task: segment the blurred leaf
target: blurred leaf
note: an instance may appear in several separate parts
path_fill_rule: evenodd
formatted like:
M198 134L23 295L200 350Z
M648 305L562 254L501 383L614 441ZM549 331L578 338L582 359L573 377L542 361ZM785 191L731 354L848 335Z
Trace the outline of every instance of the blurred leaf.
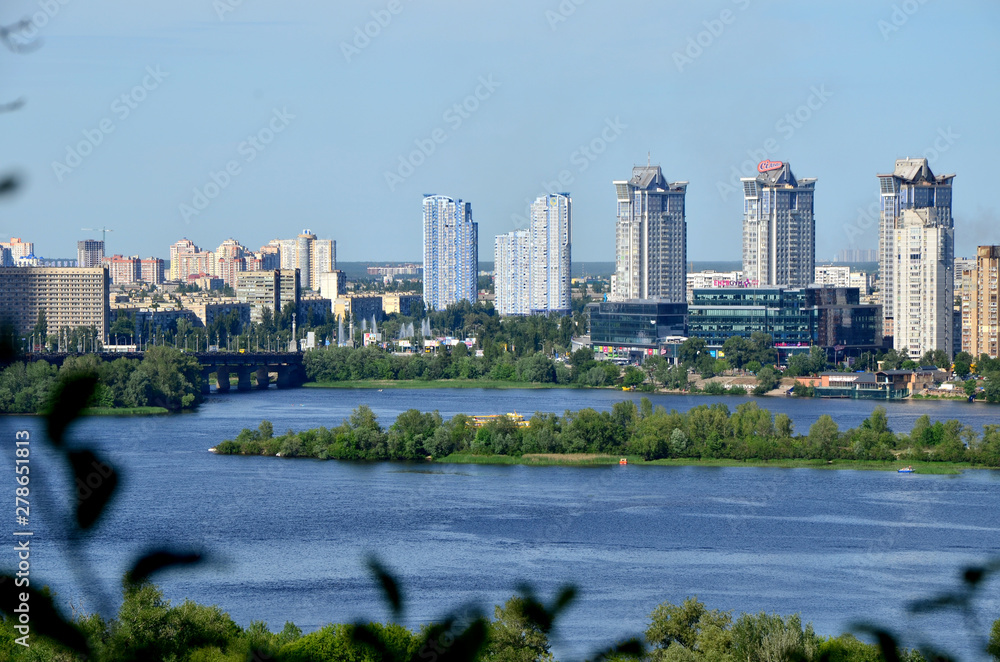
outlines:
M140 558L133 566L126 576L126 583L137 584L141 583L156 573L172 566L197 564L205 560L200 553L177 553L166 550L156 550Z
M4 590L0 592L0 610L12 620L11 628L12 633L18 622L19 613L14 611L22 604L22 594L26 594L29 600L25 601L30 611L30 626L29 643L35 635L41 635L59 643L85 656L89 654L89 647L85 636L72 624L63 618L54 605L50 596L27 587L15 587L15 577L7 575L0 577L0 585L4 585Z
M385 662L391 662L393 657L387 646L369 626L364 624L359 623L350 628L350 633L351 641L355 644L369 648L374 655L375 659Z
M368 568L374 574L382 589L384 596L390 605L394 618L399 619L403 610L403 601L400 589L396 581L373 555L367 561Z
M560 589L551 609L553 615L557 615L563 611L576 598L577 592L576 586L570 585L566 585Z
M611 647L597 653L592 659L593 662L599 662L603 660L621 657L633 657L639 659L644 658L646 653L644 644L638 639L634 638L618 643Z
M77 496L77 505L76 512L77 522L81 529L87 529L95 524L112 498L118 485L119 478L114 469L99 460L97 456L89 450L72 451L67 454L74 476L74 490Z
M987 576L988 572L987 568L977 567L968 567L963 573L963 578L965 582L971 586L976 586L983 578Z
M447 647L439 657L437 662L467 662L477 659L487 640L489 626L484 618L480 617L475 620L461 633L457 635L451 645Z
M65 433L70 424L80 416L82 411L89 403L97 385L97 376L90 374L84 374L65 378L58 383L54 390L50 401L49 410L46 415L49 439L58 447L63 445Z
M898 644L894 635L885 630L864 624L853 626L853 630L869 634L875 637L884 661L887 662L900 662Z
M8 175L0 180L0 195L12 193L19 189L20 183L17 177L12 175Z
M7 366L16 359L18 352L18 346L14 327L9 323L3 321L0 325L0 368Z

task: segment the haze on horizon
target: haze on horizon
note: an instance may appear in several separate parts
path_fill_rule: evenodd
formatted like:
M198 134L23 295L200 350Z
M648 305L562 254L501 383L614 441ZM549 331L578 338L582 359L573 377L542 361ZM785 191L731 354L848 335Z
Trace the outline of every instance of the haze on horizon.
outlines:
M40 48L20 54L5 51L0 102L24 98L24 108L1 115L0 173L19 172L26 184L0 211L0 236L33 240L41 257L75 257L75 241L100 235L80 229L109 226L107 253L167 256L169 245L183 236L210 250L230 236L254 250L272 238L294 236L304 228L337 241L340 261L421 259L421 198L427 192L469 200L479 227L481 260L492 261L494 235L514 229L526 215L526 203L551 188L574 197L573 261L613 261L616 207L613 180L629 178L633 164L658 163L669 181L686 180L689 260L740 260L743 197L733 182L765 158L790 162L796 177L816 177L817 261L829 260L842 248L876 248L878 173L891 172L895 158L928 156L935 174L955 173L956 256L973 254L977 244L1000 243L1000 223L990 174L998 137L998 43L994 37L1000 5L983 0L948 3L926 0L811 3L720 0L692 3L639 0L516 0L469 3L452 0L373 0L337 4L294 0L276 5L248 0L177 0L166 6L141 6L121 0L19 0L6 4L0 18L6 25L28 16Z

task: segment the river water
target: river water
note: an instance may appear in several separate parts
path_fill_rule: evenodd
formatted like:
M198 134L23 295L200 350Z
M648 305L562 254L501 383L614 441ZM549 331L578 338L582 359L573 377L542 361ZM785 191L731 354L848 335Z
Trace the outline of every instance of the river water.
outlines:
M960 476L902 475L884 472L726 468L616 466L595 468L348 463L213 455L206 449L267 418L278 431L337 425L357 404L369 404L386 426L405 409L439 410L443 415L602 409L639 394L592 390L298 390L211 396L196 413L152 418L90 419L77 425L72 435L99 447L124 477L120 498L84 543L80 557L73 561L54 525L59 501L51 497L68 489L53 457L39 441L33 442L32 579L50 584L60 597L86 610L114 610L121 575L138 552L161 544L208 550L214 562L196 569L166 572L156 578L169 600L217 604L242 625L261 619L277 630L289 619L308 632L326 623L389 617L362 563L373 552L400 577L406 599L405 623L414 627L464 603L477 602L491 611L526 581L547 599L565 582L579 585L580 595L558 626L554 644L559 659L582 658L603 644L642 633L656 604L696 595L711 608L751 612L799 613L822 634L838 634L863 619L947 645L967 659L976 659L963 621L954 615L908 616L906 602L957 588L960 567L996 556L1000 539L1000 471L969 471ZM762 407L789 414L802 434L823 413L831 413L842 429L858 425L878 402L757 398ZM957 418L977 428L997 421L998 408L961 402L886 402L892 428L904 432L924 412L934 419ZM749 397L653 396L654 403L681 410L703 403L724 402L732 409ZM983 633L1000 613L994 582L980 601ZM39 418L3 418L3 435L12 439L15 427L41 433ZM6 443L0 475L13 476L13 443ZM13 553L0 554L0 570L14 568Z

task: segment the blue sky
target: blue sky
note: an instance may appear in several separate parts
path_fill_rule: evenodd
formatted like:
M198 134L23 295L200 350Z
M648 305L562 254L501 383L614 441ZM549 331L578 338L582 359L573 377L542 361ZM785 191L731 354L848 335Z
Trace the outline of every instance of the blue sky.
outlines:
M889 171L898 157L928 155L935 173L955 173L956 254L969 255L977 244L1000 242L992 158L998 147L1000 5L994 1L874 0L840 2L605 0L383 0L335 3L300 0L173 0L160 6L112 0L18 0L4 4L4 22L34 16L41 47L23 55L0 50L0 101L24 97L24 108L0 116L0 172L20 172L27 182L20 194L0 205L0 235L32 239L43 257L73 257L84 227L110 226L108 252L166 256L169 244L184 236L212 250L231 235L253 249L273 238L295 236L303 227L337 241L340 260L419 260L421 253L421 197L435 192L469 200L480 227L480 258L492 260L493 236L516 228L529 201L549 189L571 192L574 202L574 260L614 260L615 195L612 184L650 156L670 180L688 180L687 213L690 260L739 260L742 201L730 182L762 157L790 162L797 177L816 177L817 258L828 259L843 247L875 248L876 173Z

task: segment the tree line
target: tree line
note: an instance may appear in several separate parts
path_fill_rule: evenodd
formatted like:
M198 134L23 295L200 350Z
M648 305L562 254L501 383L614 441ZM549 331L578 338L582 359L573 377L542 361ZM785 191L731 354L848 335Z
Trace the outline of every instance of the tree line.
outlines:
M0 413L15 414L41 414L52 406L51 397L59 383L75 379L83 375L94 375L97 379L97 385L90 401L90 406L105 408L161 407L173 411L194 408L201 400L201 367L194 357L169 347L153 347L145 352L142 359L120 358L106 362L94 353L67 357L59 368L43 360L31 361L14 361L0 371Z
M271 422L263 421L257 429L243 429L235 439L223 441L216 448L217 453L350 460L419 460L427 457L442 458L454 453L519 457L531 453L561 454L584 453L638 456L647 461L663 459L719 459L768 461L789 459L828 460L965 462L990 467L1000 467L1000 425L985 425L982 434L956 420L931 422L925 414L908 433L894 432L889 425L885 408L879 405L859 427L842 431L830 415L822 415L805 434L795 434L792 420L784 413L773 415L753 402L740 404L732 413L725 404L699 405L686 412L669 411L644 397L637 406L633 401L616 402L608 412L588 408L560 415L536 412L525 427L506 415L479 426L469 417L461 414L445 421L438 412L422 413L414 408L403 413L385 430L370 407L361 404L341 425L275 435Z
M157 586L147 581L132 583L126 581L118 614L108 620L97 614L79 613L73 623L89 643L90 654L86 659L51 640L34 638L30 649L17 644L16 618L0 619L0 657L11 662L131 662L142 661L209 662L244 662L248 660L271 660L275 662L411 662L443 659L449 662L555 662L549 638L557 616L571 599L572 592L563 592L563 601L548 608L529 593L516 595L494 609L490 619L473 607L450 623L423 625L415 631L393 622L358 624L328 624L308 634L289 621L276 633L260 620L241 628L222 608L186 601L174 607ZM771 662L796 659L805 662L863 662L893 659L903 662L922 662L939 658L935 651L899 648L893 640L869 644L848 633L837 636L821 636L798 615L734 613L708 608L694 596L678 604L663 602L649 614L645 632L630 645L614 646L606 659L651 662ZM995 661L1000 660L1000 620L994 621L986 649Z

